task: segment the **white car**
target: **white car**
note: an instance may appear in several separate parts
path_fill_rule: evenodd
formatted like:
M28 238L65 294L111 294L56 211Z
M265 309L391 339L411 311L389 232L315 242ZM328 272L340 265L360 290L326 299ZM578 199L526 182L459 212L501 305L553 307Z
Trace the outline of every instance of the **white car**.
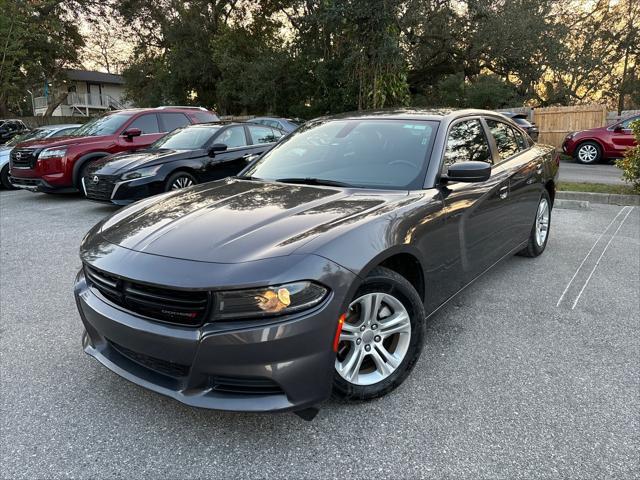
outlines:
M21 135L15 137L4 145L0 147L0 185L6 189L12 189L14 188L9 181L9 161L10 153L14 146L22 142L33 140L71 135L82 124L60 124L58 125L50 125L38 127Z

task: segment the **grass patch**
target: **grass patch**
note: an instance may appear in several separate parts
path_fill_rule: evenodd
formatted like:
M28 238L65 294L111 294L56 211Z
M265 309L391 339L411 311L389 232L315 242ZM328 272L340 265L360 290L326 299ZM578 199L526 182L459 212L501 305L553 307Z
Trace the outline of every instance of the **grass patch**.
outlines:
M638 192L634 191L633 187L626 185L614 185L594 183L564 182L559 182L557 185L557 190L560 191L588 192L593 193L618 194L631 195L638 195Z

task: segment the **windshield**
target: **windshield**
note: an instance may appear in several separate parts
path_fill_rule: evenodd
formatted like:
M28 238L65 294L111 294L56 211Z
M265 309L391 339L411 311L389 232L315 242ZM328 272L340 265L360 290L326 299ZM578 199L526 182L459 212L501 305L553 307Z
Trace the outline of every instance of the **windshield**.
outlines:
M83 136L92 136L111 135L117 132L131 116L130 114L125 114L122 113L118 114L113 114L95 118L77 129L74 133L74 136L82 137Z
M55 130L53 129L46 129L42 128L40 129L36 129L21 135L15 137L5 144L7 146L14 146L22 142L39 139L46 138Z
M203 148L211 138L221 127L218 125L201 126L178 129L155 142L150 148L155 149L195 150Z
M432 121L373 119L369 120L334 120L313 122L302 127L268 152L257 162L245 171L243 175L270 180L287 179L318 179L360 187L394 189L420 188L424 174L437 123Z

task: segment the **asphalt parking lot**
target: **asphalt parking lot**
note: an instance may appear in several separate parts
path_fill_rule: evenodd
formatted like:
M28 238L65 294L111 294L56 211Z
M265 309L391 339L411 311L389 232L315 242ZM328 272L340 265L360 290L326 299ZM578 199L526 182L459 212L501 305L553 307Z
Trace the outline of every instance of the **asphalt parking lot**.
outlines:
M1 478L117 477L140 478L417 478L612 478L639 478L640 420L640 208L594 205L588 211L554 209L550 239L546 253L537 259L515 257L502 262L429 320L424 353L409 379L391 395L370 403L349 405L332 401L324 405L316 420L307 423L292 414L271 415L223 413L194 409L126 382L81 352L81 326L72 295L72 281L80 265L76 250L83 235L96 221L115 210L70 196L50 196L19 191L0 192L0 266Z
M599 183L615 185L625 185L622 175L622 171L612 163L602 163L594 165L587 165L579 164L572 159L562 161L558 179L563 182L592 183Z

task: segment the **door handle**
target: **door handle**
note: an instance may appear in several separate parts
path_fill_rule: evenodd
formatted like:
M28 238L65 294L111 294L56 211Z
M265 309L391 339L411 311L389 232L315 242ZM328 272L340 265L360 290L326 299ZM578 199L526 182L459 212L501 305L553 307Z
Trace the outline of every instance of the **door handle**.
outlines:
M507 185L500 187L498 194L500 199L505 199L507 198L509 193L509 189Z

